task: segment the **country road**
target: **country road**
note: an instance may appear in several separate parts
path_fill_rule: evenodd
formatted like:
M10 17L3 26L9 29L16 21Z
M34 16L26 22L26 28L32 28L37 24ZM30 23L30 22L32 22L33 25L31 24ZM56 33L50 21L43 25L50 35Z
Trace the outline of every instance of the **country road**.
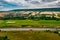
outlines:
M52 30L50 31L60 30L60 29L56 28L58 29L54 28L0 28L1 31L23 31L34 30L44 31L45 30Z

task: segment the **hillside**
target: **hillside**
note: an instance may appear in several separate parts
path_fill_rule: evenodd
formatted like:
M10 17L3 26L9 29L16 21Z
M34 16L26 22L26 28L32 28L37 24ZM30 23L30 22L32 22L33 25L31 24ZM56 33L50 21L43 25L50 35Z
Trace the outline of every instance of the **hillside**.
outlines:
M40 9L21 9L9 10L12 11L60 11L60 8L44 8Z

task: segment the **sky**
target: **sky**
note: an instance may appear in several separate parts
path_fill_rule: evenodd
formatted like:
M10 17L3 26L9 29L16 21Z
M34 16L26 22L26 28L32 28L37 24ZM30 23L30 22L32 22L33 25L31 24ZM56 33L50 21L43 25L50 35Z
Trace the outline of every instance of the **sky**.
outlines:
M16 9L29 9L42 8L60 8L60 0L0 0L0 11L6 11Z

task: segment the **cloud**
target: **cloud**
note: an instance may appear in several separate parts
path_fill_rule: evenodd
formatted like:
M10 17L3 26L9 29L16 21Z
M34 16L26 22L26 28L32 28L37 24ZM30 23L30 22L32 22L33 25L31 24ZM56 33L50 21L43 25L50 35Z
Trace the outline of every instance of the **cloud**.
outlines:
M0 9L4 7L2 6L0 6Z
M5 0L0 0L0 11L5 11L14 9L18 9L21 8L19 9L23 8L22 9L26 7L21 5L23 4L19 4L19 6L17 3L13 2L11 3Z
M57 7L55 8L59 7L60 9L60 0L0 0L0 9L2 10L6 10L17 9L21 9L34 8L52 8Z
M51 2L56 1L58 0L41 0L44 2Z
M19 4L18 5L22 4L22 6L24 6L32 8L35 7L33 8L38 8L41 7L39 8L44 7L53 7L50 5L52 5L56 6L54 5L58 3L59 0L4 0L11 3ZM59 5L55 5L57 6Z

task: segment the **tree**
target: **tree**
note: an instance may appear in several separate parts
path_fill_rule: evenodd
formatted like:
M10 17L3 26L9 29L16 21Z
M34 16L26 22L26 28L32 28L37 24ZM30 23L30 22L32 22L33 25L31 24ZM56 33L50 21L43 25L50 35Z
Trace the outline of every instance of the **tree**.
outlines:
M2 36L4 37L0 37L0 40L9 40L7 36Z
M56 15L59 17L60 17L60 14Z
M4 36L3 39L5 40L9 40L7 36Z
M36 15L38 15L38 21L40 18L40 13L42 12L40 12Z
M44 20L45 20L46 16L45 14L41 14L41 17L40 18Z
M55 16L54 18L55 15L52 11L52 19L55 20Z

